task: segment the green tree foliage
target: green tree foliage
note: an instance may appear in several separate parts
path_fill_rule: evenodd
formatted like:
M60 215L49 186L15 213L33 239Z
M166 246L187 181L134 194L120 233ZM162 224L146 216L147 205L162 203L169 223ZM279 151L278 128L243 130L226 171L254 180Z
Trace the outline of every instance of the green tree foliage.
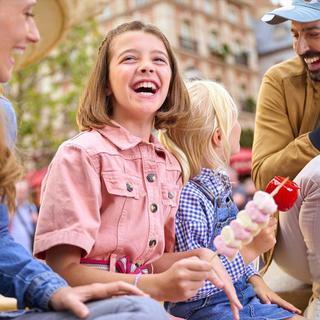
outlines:
M22 158L26 162L35 161L37 167L41 167L49 163L59 144L76 133L77 129L75 118L78 101L85 84L96 55L102 37L98 30L97 22L91 19L80 26L74 27L63 41L48 57L37 64L31 65L16 73L14 78L9 87L8 98L13 102L16 109L19 129L18 134L18 148L21 152Z
M253 139L254 133L252 129L248 128L244 129L243 129L241 133L240 142L241 147L252 148L253 143Z

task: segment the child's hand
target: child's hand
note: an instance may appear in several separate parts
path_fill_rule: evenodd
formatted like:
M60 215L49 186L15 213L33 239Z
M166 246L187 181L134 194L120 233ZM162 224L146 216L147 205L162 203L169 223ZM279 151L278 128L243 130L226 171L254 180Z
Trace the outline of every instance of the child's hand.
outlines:
M211 259L211 263L213 270L219 277L224 282L224 286L223 288L225 292L229 299L234 319L236 320L240 319L239 312L242 308L242 306L236 294L236 292L234 286L230 277L223 265L221 261L217 255L216 255L212 258ZM213 280L212 283L214 284ZM211 280L210 277L209 280Z
M298 309L294 306L285 300L283 299L270 288L267 286L263 279L259 276L256 275L249 278L248 282L251 283L255 291L257 296L261 301L262 303L267 304L276 304L283 308L295 313L300 314L301 314L301 310Z
M216 274L223 283L223 288L225 292L229 299L234 318L235 319L239 319L239 310L242 309L242 305L238 299L231 279L225 268L216 253L211 250L207 248L200 248L192 250L193 254L194 253L202 260L208 261L211 265L213 270L212 276ZM207 278L217 287L222 288L221 286L217 286L215 282L215 278Z
M104 284L99 283L88 285L75 287L71 288L71 287L62 288L55 292L52 296L49 303L53 310L68 310L78 317L81 318L87 317L89 313L88 309L84 302L95 300L110 298L114 296L123 295L136 295L147 296L145 293L136 287L127 283L120 281Z
M254 260L254 259L262 254L267 251L273 248L276 243L276 239L275 232L277 226L277 222L276 217L272 216L269 221L268 226L262 229L257 236L255 236L251 243L245 246L241 249L241 254L243 257L246 264L248 264Z
M205 279L208 279L212 272L212 268L209 262L204 261L194 256L177 261L166 271L156 275L151 275L154 283L155 292L151 292L151 296L152 296L159 300L166 300L174 302L184 301L195 295L199 289L203 287ZM224 284L215 272L212 276L213 280L217 287L222 288ZM141 277L140 282L142 285L149 276L148 275Z

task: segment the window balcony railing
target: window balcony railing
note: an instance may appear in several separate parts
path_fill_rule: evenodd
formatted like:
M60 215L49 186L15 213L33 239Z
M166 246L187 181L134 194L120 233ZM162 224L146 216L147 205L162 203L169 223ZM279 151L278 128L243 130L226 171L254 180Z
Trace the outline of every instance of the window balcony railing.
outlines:
M198 44L196 40L193 40L189 38L181 36L179 36L179 44L181 48L186 50L190 52L196 53L198 50Z

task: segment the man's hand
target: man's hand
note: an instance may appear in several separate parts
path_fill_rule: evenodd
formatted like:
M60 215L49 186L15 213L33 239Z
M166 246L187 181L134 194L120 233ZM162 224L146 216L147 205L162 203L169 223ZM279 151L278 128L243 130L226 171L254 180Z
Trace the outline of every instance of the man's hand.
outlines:
M136 287L127 283L120 281L104 284L100 284L100 283L83 286L74 287L74 288L69 287L60 289L53 294L50 300L50 305L53 309L58 311L63 310L68 310L78 317L81 318L88 316L89 312L88 307L83 303L92 300L96 300L109 298L113 296L124 295L134 295L147 296L145 293Z

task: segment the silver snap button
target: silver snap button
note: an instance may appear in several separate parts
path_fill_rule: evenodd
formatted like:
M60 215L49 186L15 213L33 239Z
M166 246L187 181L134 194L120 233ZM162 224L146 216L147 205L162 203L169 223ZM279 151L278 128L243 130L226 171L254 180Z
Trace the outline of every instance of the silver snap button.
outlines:
M156 246L157 242L157 241L153 239L154 240L150 240L149 243L149 247L151 248L155 246Z
M151 173L147 175L147 178L148 182L153 183L151 182L155 182L156 178L156 175L153 173Z
M133 190L133 185L132 184L127 182L126 185L127 190L128 192L132 192Z
M153 214L154 213L158 210L158 208L157 204L153 203L150 205L150 210Z

